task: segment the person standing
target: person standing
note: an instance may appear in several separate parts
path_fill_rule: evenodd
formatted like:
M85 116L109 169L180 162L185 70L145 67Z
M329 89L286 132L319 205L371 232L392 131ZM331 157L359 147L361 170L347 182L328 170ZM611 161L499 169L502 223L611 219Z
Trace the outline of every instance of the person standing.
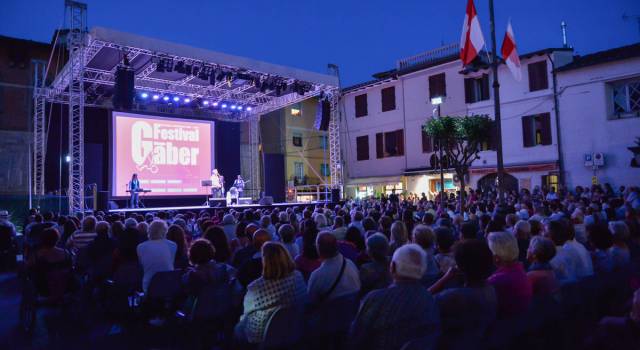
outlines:
M130 207L133 208L138 208L139 205L138 198L140 188L140 184L136 173L134 173L129 184L130 198Z
M222 197L223 178L219 173L217 169L213 169L211 177L212 194L214 198L218 198Z
M238 192L238 196L239 198L242 194L244 190L245 184L245 182L241 175L238 175L236 179L233 184L233 188L234 186Z

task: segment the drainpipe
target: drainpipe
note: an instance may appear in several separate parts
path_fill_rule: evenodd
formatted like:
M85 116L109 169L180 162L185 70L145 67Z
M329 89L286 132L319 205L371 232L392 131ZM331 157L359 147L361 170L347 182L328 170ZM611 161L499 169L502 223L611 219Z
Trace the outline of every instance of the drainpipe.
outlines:
M565 171L562 148L561 137L560 118L559 101L559 97L557 85L557 75L556 70L555 63L549 52L547 56L552 65L553 92L554 99L555 119L556 130L557 138L558 160L559 170L559 179L558 177L559 184L565 187Z

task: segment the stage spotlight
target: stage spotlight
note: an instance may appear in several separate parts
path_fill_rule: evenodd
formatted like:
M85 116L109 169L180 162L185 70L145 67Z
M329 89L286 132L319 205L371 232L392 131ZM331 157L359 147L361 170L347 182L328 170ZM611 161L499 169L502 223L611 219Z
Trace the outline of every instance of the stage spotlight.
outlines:
M149 95L147 94L149 93L143 92L141 95L142 98L144 99L148 98Z
M223 108L227 108L227 104L224 104L224 103L220 106Z
M175 102L179 102L180 98L178 96L174 96L176 97L173 97L173 101Z
M165 96L161 99L163 99L163 101L169 101L169 97L167 96Z
M153 101L154 100L157 100L161 97L159 95L155 94L152 96Z
M203 105L206 106L210 105L209 104L209 101L205 100L204 102L203 100Z
M191 102L190 98L185 98L184 101L184 103L190 103Z
M217 107L219 103L217 102L213 102L212 106L213 105L215 107Z
M67 155L65 156L65 160L68 164L71 160L71 156Z
M185 65L184 74L189 75L193 74L192 73L193 66L191 65Z
M252 107L248 106L247 108L246 106L246 111L251 111L252 109Z
M232 105L229 107L233 110L234 110L238 107L236 105Z
M184 61L180 61L175 64L174 70L179 73L184 73L185 71L185 66Z
M243 111L243 106L238 106L237 109L241 111L242 109Z

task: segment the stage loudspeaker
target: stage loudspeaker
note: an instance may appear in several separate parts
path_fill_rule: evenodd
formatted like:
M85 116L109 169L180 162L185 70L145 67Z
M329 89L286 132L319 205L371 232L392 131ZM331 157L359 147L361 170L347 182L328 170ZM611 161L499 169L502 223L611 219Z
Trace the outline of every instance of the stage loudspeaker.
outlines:
M340 189L338 188L336 188L331 190L331 202L334 203L338 203L340 200Z
M331 110L330 103L328 100L323 99L318 101L316 113L316 119L314 125L317 130L323 131L327 131L329 126L330 118L330 114Z
M109 202L109 191L98 191L97 194L97 209L101 211L106 211L110 209Z
M226 206L226 199L224 198L209 198L208 203L210 208L225 208Z
M135 74L133 69L129 67L118 66L115 73L115 82L113 98L113 104L115 109L119 109L128 110L132 109L135 92L134 86L135 84Z
M108 202L108 209L111 210L115 209L119 209L119 207L117 203L114 201L112 200Z
M268 206L273 204L273 197L271 196L265 196L259 200L259 205L266 206Z

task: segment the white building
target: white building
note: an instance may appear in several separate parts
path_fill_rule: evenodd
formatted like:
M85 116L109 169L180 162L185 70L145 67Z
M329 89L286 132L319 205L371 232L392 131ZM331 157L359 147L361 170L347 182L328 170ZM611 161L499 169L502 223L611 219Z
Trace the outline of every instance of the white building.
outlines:
M344 89L344 105L346 116L343 121L346 171L346 196L363 196L392 191L434 194L440 189L439 167L432 167L430 160L435 150L431 141L422 133L422 125L437 112L432 102L432 97L441 97L440 115L461 115L484 114L494 117L492 80L489 67L480 63L472 70L463 70L455 44L398 61L396 69L374 75L375 80ZM639 119L618 122L620 126L596 127L590 128L590 132L599 134L598 138L571 126L579 123L580 114L600 108L605 116L606 102L604 83L600 84L601 95L596 108L594 99L583 101L571 100L564 86L582 86L595 78L579 72L586 69L577 63L589 57L574 59L572 49L561 48L542 50L522 55L522 80L516 82L507 67L501 64L498 71L500 84L503 156L506 173L505 183L508 188L532 188L543 185L558 186L562 165L569 184L591 184L591 175L584 175L584 153L595 152L611 153L608 165L600 173L608 171L619 178L618 160L625 154L624 162L629 162L632 154L626 147L633 146L633 138L640 136ZM496 169L495 141L491 140L471 167L469 186L473 188L494 186ZM608 80L610 68L588 68L604 82L615 81L640 74L639 62L621 62L617 73L612 72ZM453 171L446 171L444 189L455 190ZM614 144L615 151L601 144L612 138L620 139L620 144ZM619 181L630 185L633 170L637 179L637 169L633 169ZM560 125L556 113L556 103L560 106ZM572 139L586 135L579 143ZM637 116L637 109L626 114ZM626 132L625 136L618 138L617 134Z
M574 58L573 62L559 69L557 73L559 97L560 127L562 131L562 158L565 165L566 185L571 186L590 184L594 175L600 183L609 183L616 187L622 185L640 185L640 164L636 161L632 167L633 152L628 147L639 146L634 143L640 135L640 43ZM595 170L590 166L585 166L585 154L602 153L604 157L604 165Z

